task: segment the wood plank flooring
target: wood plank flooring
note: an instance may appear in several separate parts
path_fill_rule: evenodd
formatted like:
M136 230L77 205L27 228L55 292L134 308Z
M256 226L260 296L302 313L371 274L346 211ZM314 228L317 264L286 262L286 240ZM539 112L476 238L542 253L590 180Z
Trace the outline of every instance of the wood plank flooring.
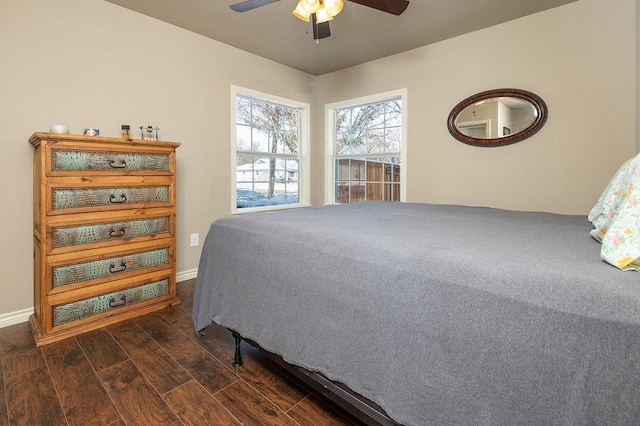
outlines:
M93 331L39 348L35 347L27 322L0 329L0 356L2 371L0 378L0 425L218 425L237 425L352 426L362 424L336 407L321 401L301 387L279 375L260 352L243 342L244 366L237 368L232 366L234 340L228 331L212 325L204 337L196 337L191 320L192 299L195 280L178 283L178 294L182 301L180 305Z

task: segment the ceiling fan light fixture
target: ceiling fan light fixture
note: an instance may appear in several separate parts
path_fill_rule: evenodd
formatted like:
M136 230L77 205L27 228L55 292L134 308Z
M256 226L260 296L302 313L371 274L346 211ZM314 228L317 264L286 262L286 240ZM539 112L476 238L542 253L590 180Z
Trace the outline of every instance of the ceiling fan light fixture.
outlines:
M300 7L307 11L310 14L315 13L321 8L322 4L321 0L299 0L298 5L298 7Z
M327 10L329 14L333 17L340 13L344 5L343 0L324 0L323 3L324 6Z
M333 19L333 17L329 12L323 5L316 13L316 19L318 24L325 22L327 22Z
M305 9L301 2L299 2L297 6L293 12L293 15L305 22L309 22L310 20L311 12Z
M293 15L305 22L309 22L312 15L315 15L315 24L325 23L329 21L342 10L344 4L342 0L299 0L297 5L293 12Z

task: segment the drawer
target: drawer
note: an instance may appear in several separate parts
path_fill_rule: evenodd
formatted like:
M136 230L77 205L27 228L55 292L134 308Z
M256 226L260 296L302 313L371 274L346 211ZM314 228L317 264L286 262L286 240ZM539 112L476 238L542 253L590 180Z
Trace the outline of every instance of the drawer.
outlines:
M166 206L171 205L173 198L173 185L140 186L86 187L58 188L50 188L50 201L49 214L59 214L91 211L96 210L127 208L134 206L145 207Z
M131 275L169 267L173 264L173 251L171 246L122 253L117 255L83 262L55 265L51 266L51 289L62 291L68 288L76 288L79 284L98 283Z
M48 171L53 173L58 172L114 172L118 173L129 172L171 172L171 160L170 153L152 153L122 152L105 150L103 151L97 151L66 149L52 149L50 167Z
M160 234L165 234L170 232L170 216L144 219L98 223L85 225L52 227L53 245L52 249L74 246L79 246L133 238L137 237L154 236Z
M161 280L142 285L129 288L73 302L56 305L53 306L53 327L72 322L96 316L120 309L125 309L130 306L139 304L170 295L169 294L169 277Z
M69 254L87 250L121 246L125 244L158 241L167 239L167 241L174 239L175 225L175 214L172 208L155 208L151 209L116 210L108 212L60 215L50 216L45 235L47 255Z

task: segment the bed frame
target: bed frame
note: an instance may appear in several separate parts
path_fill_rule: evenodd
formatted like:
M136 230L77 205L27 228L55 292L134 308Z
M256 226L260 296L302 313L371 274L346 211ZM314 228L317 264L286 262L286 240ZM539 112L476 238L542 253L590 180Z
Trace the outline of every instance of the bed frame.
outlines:
M263 349L256 343L243 337L237 332L230 330L235 340L235 351L233 365L237 367L243 365L241 350L241 341L244 340L263 354L273 365L278 373L296 382L301 382L315 393L333 403L352 416L369 426L401 426L385 414L383 409L373 402L349 389L340 383L332 381L320 374L285 362L281 357Z

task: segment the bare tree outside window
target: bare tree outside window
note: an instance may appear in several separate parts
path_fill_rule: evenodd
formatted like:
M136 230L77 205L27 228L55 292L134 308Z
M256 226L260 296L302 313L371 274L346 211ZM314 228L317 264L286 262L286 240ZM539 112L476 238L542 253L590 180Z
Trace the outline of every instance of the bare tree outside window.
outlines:
M345 108L336 110L336 155L365 154L396 153L400 152L401 126L402 107L400 98L387 101Z
M300 113L299 108L250 96L238 95L236 99L236 195L238 208L296 203L299 202L299 167L300 163L299 142L299 129Z
M400 163L402 140L402 106L401 97L383 101L335 109L335 137L336 142L335 151L336 189L335 202L342 203L375 200L400 201Z

